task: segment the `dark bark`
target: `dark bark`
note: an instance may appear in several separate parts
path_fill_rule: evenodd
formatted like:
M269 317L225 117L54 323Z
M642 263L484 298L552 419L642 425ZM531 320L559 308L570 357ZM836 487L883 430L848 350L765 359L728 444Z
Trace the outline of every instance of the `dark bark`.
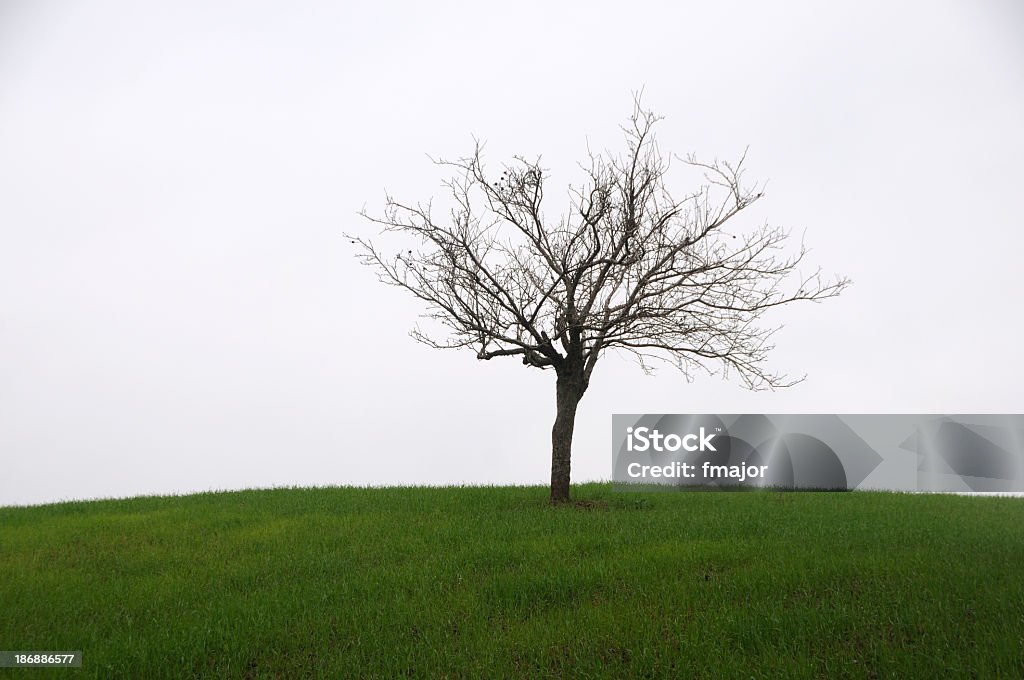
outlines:
M586 389L586 383L580 371L565 371L559 373L556 385L556 416L552 431L551 498L552 504L567 502L570 498L571 454L575 417L578 405Z

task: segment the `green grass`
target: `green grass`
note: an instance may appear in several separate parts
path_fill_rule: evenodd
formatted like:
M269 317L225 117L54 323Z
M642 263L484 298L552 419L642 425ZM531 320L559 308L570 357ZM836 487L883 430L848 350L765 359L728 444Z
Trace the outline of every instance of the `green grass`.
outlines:
M17 669L0 671L15 677L179 678L196 677L609 677L722 678L795 677L1024 677L1024 499L869 493L614 493L608 484L574 488L579 505L549 508L544 488L281 489L61 504L26 508L0 508L0 650L84 650L83 669Z

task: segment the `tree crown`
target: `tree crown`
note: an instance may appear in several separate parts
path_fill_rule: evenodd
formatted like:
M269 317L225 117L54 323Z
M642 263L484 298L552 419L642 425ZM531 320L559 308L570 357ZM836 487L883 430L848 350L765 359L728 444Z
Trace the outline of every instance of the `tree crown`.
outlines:
M443 220L433 216L430 203L405 204L387 195L383 216L362 215L385 230L415 237L417 243L392 255L366 237L349 235L362 262L375 268L381 281L405 289L427 304L427 316L440 322L451 333L439 341L416 328L412 337L434 348L473 348L480 360L516 355L527 365L579 377L586 386L599 357L612 348L632 353L647 373L658 360L672 363L690 379L694 369L734 373L751 389L787 386L798 382L764 367L776 327L759 325L762 315L771 308L802 300L818 301L838 295L850 282L845 277L823 280L820 269L804 277L797 272L808 250L802 244L794 254L781 255L788 231L766 225L743 234L728 234L722 229L762 196L761 188L743 184L744 155L736 162L701 162L691 155L678 160L703 172L704 181L695 191L676 199L665 186L670 163L660 152L653 131L660 118L636 102L625 132L626 147L621 155L590 153L584 184L570 188L570 212L552 224L542 214L546 173L539 163L518 156L495 177L485 170L480 142L469 157L433 162L455 172L444 184L455 206Z

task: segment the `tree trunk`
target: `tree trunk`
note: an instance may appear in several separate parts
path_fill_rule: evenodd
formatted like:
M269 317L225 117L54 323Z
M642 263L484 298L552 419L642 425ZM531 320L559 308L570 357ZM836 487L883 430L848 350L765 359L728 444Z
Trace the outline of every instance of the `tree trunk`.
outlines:
M583 376L559 375L556 386L556 416L552 431L551 499L552 505L570 501L570 491L571 451L575 417L578 404L585 390Z

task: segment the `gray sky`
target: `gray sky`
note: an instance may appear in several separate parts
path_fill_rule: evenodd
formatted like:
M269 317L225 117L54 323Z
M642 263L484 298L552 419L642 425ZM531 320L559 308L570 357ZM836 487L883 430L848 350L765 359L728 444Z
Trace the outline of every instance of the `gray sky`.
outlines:
M800 3L504 3L487 8L478 3L88 2L0 1L0 504L290 484L546 483L555 376L508 361L477 362L472 353L431 351L407 337L420 307L357 263L341 231L374 232L355 212L381 209L385 189L410 202L442 194L441 175L424 154L457 157L482 137L494 167L512 154L540 155L556 177L548 192L552 217L566 204L562 188L588 147L618 149L633 90L645 87L644 102L665 117L657 132L663 150L729 159L749 145L748 177L770 183L743 225L780 224L806 235L812 263L856 282L836 301L781 310L769 320L784 323L772 367L809 378L791 390L751 393L714 377L689 383L668 369L649 379L627 358L609 355L599 364L577 419L573 481L611 477L611 413L860 412L1021 412L1024 363L1019 355L1024 165L1024 6L1014 0Z

